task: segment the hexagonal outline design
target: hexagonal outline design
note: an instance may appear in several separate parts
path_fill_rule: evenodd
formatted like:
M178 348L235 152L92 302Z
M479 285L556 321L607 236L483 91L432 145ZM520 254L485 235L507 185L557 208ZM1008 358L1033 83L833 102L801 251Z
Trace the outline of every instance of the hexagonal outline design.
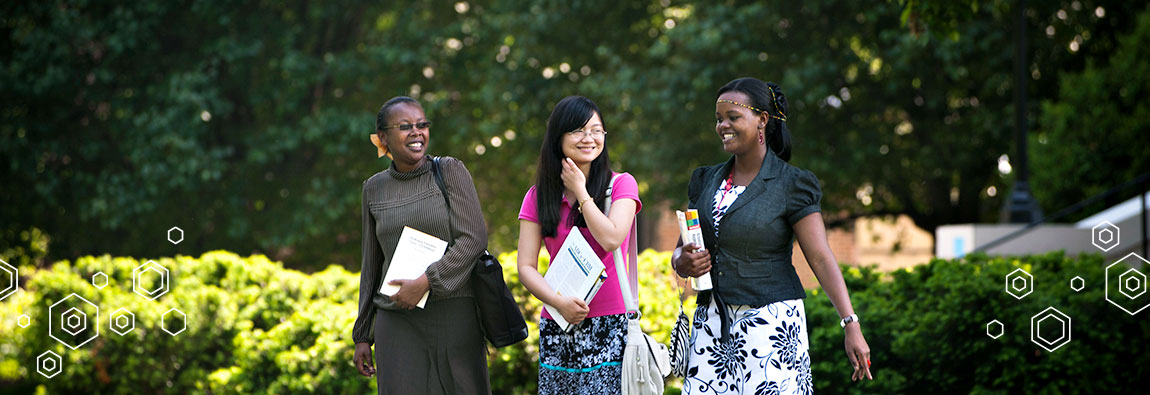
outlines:
M15 293L18 288L19 276L17 268L0 259L0 271L6 273L9 281L9 283L4 289L0 290L0 301L2 301L11 295Z
M133 270L133 291L137 294L149 300L154 300L166 294L169 290L169 283L170 273L166 267L152 260L148 260ZM140 277L144 272L150 270L155 271L161 274L161 286L155 290L150 291L146 290L141 290Z
M99 336L99 307L91 302L75 293L71 293L71 294L53 304L49 308L49 335L55 340L73 350L75 350L87 344ZM52 316L53 316L52 310L59 304L75 296L96 309L96 319L97 325L94 325L96 333L94 335L78 345L74 347L66 342L56 337L53 332Z
M1132 316L1137 314L1148 307L1150 307L1150 297L1143 306L1132 312L1125 307L1111 299L1109 291L1110 291L1109 284L1110 277L1109 273L1111 268L1121 263L1132 256L1142 261L1144 265L1150 265L1150 261L1133 252L1107 266L1105 270L1105 299L1112 304Z
M62 372L63 364L62 357L49 349L37 357L36 368L37 372L47 378L50 379ZM45 358L52 360L57 366L53 369L44 369L43 364ZM51 374L44 373L48 370Z
M162 314L161 319L161 328L167 333L172 336L175 336L181 333L187 329L187 318L186 314L177 308L172 308ZM169 331L165 323L167 315L174 311L180 314L183 318L183 327L179 330L175 332Z
M135 319L133 313L125 308L120 308L109 315L109 329L113 332L121 336L123 336L133 331L135 326ZM116 325L116 321L120 318L126 316L130 318L131 325L128 329L119 330Z
M1065 332L1061 333L1059 337L1053 340L1049 340L1043 337L1040 329L1042 325L1043 321L1050 320L1050 319L1059 321L1060 325L1060 328L1065 329L1068 322L1062 320L1061 318L1054 314L1050 314L1038 320L1036 324L1038 328L1035 330L1037 339L1038 339L1044 342L1048 345L1052 346L1060 341L1067 336Z
M1006 276L1006 292L1017 299L1020 300L1033 292L1033 276L1025 270L1021 268L1018 268L1007 275ZM1026 292L1016 296L1015 292L1021 292L1019 291L1013 291L1011 284L1013 282L1012 278L1017 276L1025 276L1027 284ZM1016 274L1020 272L1022 274Z
M72 308L62 313L60 317L62 322L62 329L67 333L73 336L76 336L87 328L87 318L84 312L73 306ZM75 325L79 328L70 331L71 323L71 319L78 317L82 318L80 324ZM68 318L64 319L67 314ZM78 315L72 312L75 311Z
M1052 306L1050 306L1039 313L1031 317L1030 323L1031 341L1049 352L1053 352L1071 341L1072 341L1072 322L1071 318ZM1039 322L1051 317L1058 319L1063 325L1063 336L1053 342L1046 344L1047 340L1038 335ZM1042 320L1037 318L1042 317ZM1042 342L1037 341L1042 339Z
M167 235L167 240L174 245L178 244L184 240L184 231L178 227L174 226L168 230ZM172 231L179 231L179 236L178 240L172 240Z
M993 339L997 339L1003 335L1005 328L1004 324L995 319L987 323L986 332L987 330L987 335ZM997 335L991 334L991 326L995 324L999 325L998 326L999 330Z
M1085 282L1083 278L1079 276L1076 276L1070 280L1070 288L1076 292L1080 292L1085 286ZM1079 281L1081 285L1077 287L1075 287L1075 280Z
M1026 288L1026 280L1025 278L1021 276L1017 276L1011 281L1012 283L1012 287L1016 292L1020 292ZM1022 286L1018 286L1017 282L1020 280L1024 281Z
M92 275L91 281L92 285L98 289L102 289L101 290L109 284L109 280L107 275L101 271L100 271ZM104 281L103 280L103 285L97 285L96 280L97 276L103 277Z
M17 319L17 325L21 327L22 328L26 328L31 324L30 319L30 317L26 314L21 314Z
M1132 300L1137 298L1146 293L1147 279L1146 275L1133 268L1131 268L1119 276L1119 292L1123 295ZM1127 287L1129 280L1138 280L1140 285L1138 288L1136 293L1127 290Z
M1104 220L1092 228L1092 245L1104 252L1107 252L1120 244L1120 228L1109 222ZM1113 245L1105 246L1107 243L1100 244L1099 235L1100 231L1099 228L1103 228L1105 230L1113 230L1114 236L1114 241Z

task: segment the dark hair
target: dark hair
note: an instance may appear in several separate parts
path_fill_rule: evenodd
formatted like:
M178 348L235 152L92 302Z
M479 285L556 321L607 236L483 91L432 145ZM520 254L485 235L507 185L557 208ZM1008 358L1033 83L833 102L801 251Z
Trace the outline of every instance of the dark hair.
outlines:
M745 77L731 81L718 90L717 96L732 91L744 93L749 97L751 103L746 103L751 106L767 112L770 117L775 119L769 121L764 133L768 148L787 163L791 157L791 136L785 120L788 113L788 105L787 100L780 87L774 83L767 83L752 77Z
M565 188L561 178L562 162L565 157L562 151L562 143L568 132L582 127L596 113L603 119L601 111L590 99L580 96L568 96L557 103L548 120L546 133L541 147L537 170L536 193L538 217L544 237L555 237L560 219L559 214L562 197ZM607 146L604 144L601 154L591 162L590 174L587 178L587 189L597 206L603 209L606 190L612 177ZM571 202L573 208L566 222L574 227L586 227L586 221L574 208L575 202Z
M411 103L421 108L422 108L421 104L416 100L407 96L397 96L388 100L380 109L377 115L376 122L376 129L377 133L387 126L388 117L392 108L401 103Z

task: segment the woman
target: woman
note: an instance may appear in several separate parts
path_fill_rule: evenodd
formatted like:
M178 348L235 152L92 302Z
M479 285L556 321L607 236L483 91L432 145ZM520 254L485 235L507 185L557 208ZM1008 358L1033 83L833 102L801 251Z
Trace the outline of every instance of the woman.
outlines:
M626 172L617 177L612 187L612 202L609 213L603 213L606 191L613 178L605 140L606 132L601 113L592 100L579 96L570 96L560 101L551 113L539 158L536 184L526 192L519 216L518 264L519 276L526 288L540 301L557 309L566 321L577 326L569 333L563 331L546 310L540 319L539 394L611 394L621 392L621 364L627 325L626 313L612 254L615 249L624 246L623 256L628 255L633 222L641 207L636 180ZM544 280L537 267L540 245L544 244L553 259L571 230L581 232L606 267L607 279L589 304L577 297L558 295Z
M376 375L379 394L435 394L490 393L486 362L486 350L469 280L474 263L486 247L485 223L472 179L466 167L458 159L443 157L440 162L451 208L450 212L431 171L431 158L426 154L431 125L418 102L408 97L396 97L386 102L378 112L374 140L380 155L392 158L391 167L372 176L364 182L362 200L362 262L358 316L352 333L356 346L353 362L363 376ZM405 225L449 242L454 233L454 241L440 260L431 264L422 276L412 280L396 280L389 283L400 288L391 298L379 292L384 275L389 267L401 233ZM428 290L430 294L424 308L417 308L417 303ZM372 343L377 353L372 363Z
M852 379L870 378L868 349L836 261L828 245L819 206L821 194L818 180L811 172L789 165L791 150L787 125L787 101L779 87L753 78L739 78L720 88L716 105L716 132L725 151L733 155L727 162L695 170L689 184L689 207L701 211L700 221L707 250L692 244L675 249L672 266L681 277L696 277L711 271L714 289L699 294L690 343L688 373L684 383L684 394L779 393L809 394L813 391L804 305L805 292L791 263L792 245L795 236L820 284L843 319L846 353L854 369Z

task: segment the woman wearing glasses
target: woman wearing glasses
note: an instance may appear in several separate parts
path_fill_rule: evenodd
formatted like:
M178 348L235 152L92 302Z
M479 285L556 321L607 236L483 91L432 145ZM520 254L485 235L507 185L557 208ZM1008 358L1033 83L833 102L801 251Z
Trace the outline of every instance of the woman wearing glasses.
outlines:
M352 329L356 347L353 362L363 376L376 375L379 394L430 394L489 393L485 346L469 280L474 262L486 248L487 238L484 220L471 175L460 160L448 157L439 160L448 197L442 195L433 175L431 158L427 153L431 125L418 101L408 97L396 97L386 102L377 114L376 133L371 137L381 157L385 155L392 159L390 167L364 181L362 200L362 262L358 316ZM380 293L381 282L388 269L402 231L407 226L449 242L454 234L454 241L440 260L430 265L423 275L415 279L391 281L400 290L390 297ZM428 290L430 294L423 309L416 306ZM449 210L444 198L451 199ZM375 345L374 362L371 346Z
M786 125L788 111L787 100L778 86L752 78L739 78L718 90L715 132L724 150L733 156L724 163L697 169L691 177L688 193L689 207L711 215L699 215L707 252L692 244L675 249L672 262L676 272L684 277L711 273L714 289L699 293L691 337L687 376L683 384L683 394L733 394L764 393L809 394L813 392L806 321L803 300L805 293L791 262L792 244L796 238L811 268L843 320L845 350L854 369L851 380L871 378L869 367L870 352L853 309L840 270L828 245L819 204L821 190L815 174L788 164L791 154L791 136Z
M603 211L606 191L613 178L605 140L607 134L599 108L589 99L579 96L571 96L561 100L550 115L538 162L537 181L526 193L519 216L518 263L519 277L527 289L542 302L556 308L568 322L577 325L571 332L563 332L545 309L540 321L539 394L611 394L621 392L621 365L627 323L624 304L615 270L613 251L622 245L624 257L630 254L633 222L641 207L636 180L625 172L616 178L612 187L612 202L609 214ZM553 258L571 231L580 231L605 265L608 277L590 303L584 303L581 298L557 294L544 280L536 267L542 244Z

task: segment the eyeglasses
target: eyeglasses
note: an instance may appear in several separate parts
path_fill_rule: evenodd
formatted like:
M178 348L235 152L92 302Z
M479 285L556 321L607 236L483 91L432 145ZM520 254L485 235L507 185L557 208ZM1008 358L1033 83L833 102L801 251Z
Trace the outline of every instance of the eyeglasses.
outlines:
M412 124L402 124L384 127L379 130L385 130L393 128L398 128L402 131L408 131L413 128L424 129L428 129L431 125L431 121L425 121Z
M581 140L589 136L596 139L605 137L604 136L608 133L601 129L585 130L581 129L578 129L567 132L567 136L574 137Z

